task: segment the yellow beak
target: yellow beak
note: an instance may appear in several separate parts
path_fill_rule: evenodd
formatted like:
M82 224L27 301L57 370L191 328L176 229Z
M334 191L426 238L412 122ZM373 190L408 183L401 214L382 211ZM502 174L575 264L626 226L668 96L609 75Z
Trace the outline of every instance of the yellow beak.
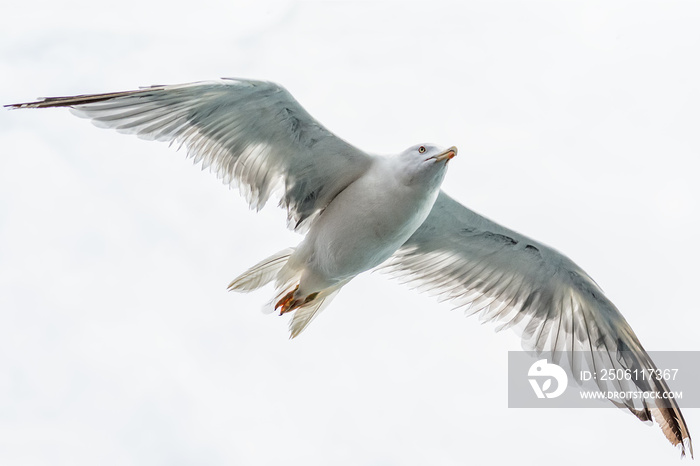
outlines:
M453 146L441 153L433 157L436 161L450 160L451 159L456 156L458 151L456 146Z

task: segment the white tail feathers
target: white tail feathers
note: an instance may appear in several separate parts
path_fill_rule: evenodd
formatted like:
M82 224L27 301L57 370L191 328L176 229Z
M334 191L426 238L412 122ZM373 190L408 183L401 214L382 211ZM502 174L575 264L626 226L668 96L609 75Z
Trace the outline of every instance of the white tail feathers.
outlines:
M298 292L300 281L304 267L289 260L295 248L288 248L269 257L255 265L233 280L228 286L229 291L249 292L261 288L274 280L277 291L276 297L263 308L263 312L273 312L280 309L281 313L294 312L293 317L289 325L290 333L290 338L296 338L330 302L347 280L341 282L317 292L302 296Z
M333 287L333 288L325 290L319 293L317 297L311 301L295 309L293 317L289 325L290 333L290 338L294 338L300 334L312 321L332 300L339 291L340 287Z
M287 248L265 259L252 267L236 278L229 284L227 290L232 291L249 292L261 288L277 278L278 273L286 264L289 258L294 251L294 248Z
M284 313L289 312L293 312L293 317L289 324L290 338L294 338L302 332L323 309L325 309L342 287L347 281L342 282L307 296L302 296L298 294L298 287L301 274L300 270L294 274L285 268L279 275L286 275L278 277L278 280L284 280L284 283L277 282L277 294L274 299L267 303L263 310L266 314L281 310ZM288 296L293 303L288 310L285 310L285 306L281 306L281 301Z

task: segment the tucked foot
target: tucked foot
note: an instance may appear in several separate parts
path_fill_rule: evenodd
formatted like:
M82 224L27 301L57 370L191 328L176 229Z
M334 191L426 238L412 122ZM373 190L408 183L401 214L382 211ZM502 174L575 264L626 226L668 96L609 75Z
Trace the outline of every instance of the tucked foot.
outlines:
M277 302L275 306L275 311L280 307L280 316L292 310L292 307L296 300L294 299L296 291L298 290L299 286L297 285L293 290L289 292L281 299Z
M295 289L286 294L275 306L275 310L280 309L280 315L284 315L285 313L290 312L312 301L317 297L319 293L317 292L312 293L302 299L295 297L296 293L298 290L298 284Z

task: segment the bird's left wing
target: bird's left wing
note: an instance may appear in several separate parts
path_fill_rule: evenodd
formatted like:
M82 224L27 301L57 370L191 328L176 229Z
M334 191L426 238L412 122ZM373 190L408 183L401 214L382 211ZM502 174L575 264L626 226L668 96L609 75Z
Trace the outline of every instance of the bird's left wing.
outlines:
M282 188L280 205L288 211L289 227L302 231L330 201L369 167L371 157L333 134L312 118L283 87L269 82L232 79L218 81L150 87L132 91L66 97L46 98L37 102L7 105L14 108L70 107L79 116L91 119L97 126L117 129L121 132L137 134L140 138L157 140L186 146L188 155L205 168L210 167L225 183L238 187L252 208L261 209L275 189Z
M568 258L548 247L494 223L466 208L441 192L426 221L382 268L417 288L439 296L441 300L450 300L469 315L478 314L482 321L500 321L499 329L510 327L521 335L525 348L566 364L575 378L585 364L590 370L617 369L649 373L657 368L622 315L590 277ZM680 445L684 455L687 447L692 455L691 439L684 419L674 399L652 399L628 399L617 405L629 410L643 421L655 420L673 445ZM669 393L665 380L652 380L621 381L614 388L620 391L639 390L660 393Z

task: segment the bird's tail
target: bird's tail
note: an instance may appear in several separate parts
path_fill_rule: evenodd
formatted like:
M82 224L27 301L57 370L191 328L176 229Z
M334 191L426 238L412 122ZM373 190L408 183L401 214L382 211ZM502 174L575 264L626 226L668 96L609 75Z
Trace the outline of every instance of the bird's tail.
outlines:
M297 337L330 302L347 281L344 281L319 291L302 296L299 292L299 285L304 268L290 260L295 248L287 248L267 258L255 265L233 280L228 287L228 291L250 292L260 288L275 280L277 292L277 296L263 308L263 312L269 313L277 311L282 315L291 312L295 312L289 325L291 338Z
M227 289L231 291L248 292L256 290L266 285L275 279L287 263L291 255L294 251L294 248L287 248L265 259L247 270L242 274L236 278L229 284Z
M290 338L294 338L300 334L312 321L332 300L336 296L340 289L345 283L337 284L328 288L304 296L299 294L299 280L288 283L286 287L282 287L278 288L278 293L275 299L268 303L267 307L273 311L279 310L280 315L293 312L293 317L289 324Z

